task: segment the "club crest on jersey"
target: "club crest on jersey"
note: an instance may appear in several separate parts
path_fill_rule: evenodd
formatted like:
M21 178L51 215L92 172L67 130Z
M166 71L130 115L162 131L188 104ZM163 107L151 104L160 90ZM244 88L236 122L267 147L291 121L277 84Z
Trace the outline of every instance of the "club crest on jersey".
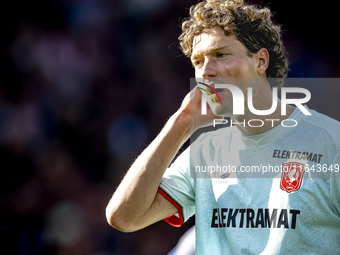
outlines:
M280 187L283 191L285 191L289 193L295 191L296 191L300 188L302 180L303 175L305 170L305 164L294 162L288 162L282 164L282 169Z

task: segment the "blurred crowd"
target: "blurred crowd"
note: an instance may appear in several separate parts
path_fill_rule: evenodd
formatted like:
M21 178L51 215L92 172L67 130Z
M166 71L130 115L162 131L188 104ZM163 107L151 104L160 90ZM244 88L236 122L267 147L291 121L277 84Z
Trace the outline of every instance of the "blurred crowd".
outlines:
M186 230L194 224L193 219L180 228L173 228L163 221L136 233L124 234L106 224L105 207L112 194L130 165L147 144L151 142L167 120L179 107L183 98L189 91L190 77L194 77L194 70L179 48L177 38L181 32L180 25L182 19L188 16L188 8L198 1L164 0L15 0L3 3L1 8L0 75L0 157L1 161L0 196L0 240L1 254L41 255L46 254L66 255L151 254L167 254ZM269 6L275 13L276 22L283 24L284 39L290 58L291 68L290 77L338 77L339 64L338 35L333 29L337 27L336 9L340 8L340 3L334 0L324 0L323 6L299 5L290 0L274 3L264 0L251 2ZM312 105L336 119L340 117L329 97L335 97L340 90L335 85L331 91L318 87L310 87L312 94L316 92L324 96Z

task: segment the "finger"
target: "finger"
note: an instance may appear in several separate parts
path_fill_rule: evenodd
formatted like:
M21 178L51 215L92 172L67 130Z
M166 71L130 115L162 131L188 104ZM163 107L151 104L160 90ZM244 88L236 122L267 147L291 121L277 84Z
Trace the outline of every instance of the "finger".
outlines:
M190 93L190 99L193 100L199 100L199 99L204 92L200 90L197 84L192 90Z

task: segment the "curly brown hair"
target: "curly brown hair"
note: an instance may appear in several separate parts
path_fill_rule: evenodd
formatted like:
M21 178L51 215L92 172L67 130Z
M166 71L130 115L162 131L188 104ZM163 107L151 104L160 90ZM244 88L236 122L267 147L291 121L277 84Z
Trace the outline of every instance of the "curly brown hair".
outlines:
M191 56L194 37L202 33L204 29L210 28L216 26L222 27L226 35L234 35L246 47L248 52L255 53L262 48L266 48L269 53L269 65L266 72L268 78L276 78L274 82L270 82L272 86L281 86L283 78L287 75L288 69L288 63L287 54L282 42L281 33L281 27L273 23L271 19L271 11L267 8L259 8L254 5L245 5L242 0L207 0L190 7L190 17L182 23L182 34L178 37L183 53L187 56Z

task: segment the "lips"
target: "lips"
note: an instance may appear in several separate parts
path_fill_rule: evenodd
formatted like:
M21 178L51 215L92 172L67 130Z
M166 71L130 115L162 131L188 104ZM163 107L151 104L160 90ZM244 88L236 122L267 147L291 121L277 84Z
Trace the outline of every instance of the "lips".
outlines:
M219 89L215 88L215 90L218 94L219 93L223 91L223 89Z

